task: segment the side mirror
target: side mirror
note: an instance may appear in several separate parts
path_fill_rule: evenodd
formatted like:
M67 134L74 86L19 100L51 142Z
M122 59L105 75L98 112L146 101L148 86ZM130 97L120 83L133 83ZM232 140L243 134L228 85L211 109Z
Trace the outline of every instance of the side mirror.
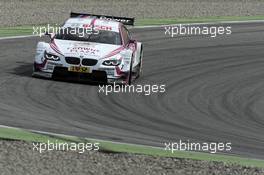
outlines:
M49 36L50 40L51 39L56 35L54 33L50 33L46 32L45 35L45 36Z
M131 39L130 38L129 43L135 43L137 41L133 39Z
M49 36L51 39L51 34L47 32L46 31L45 36Z

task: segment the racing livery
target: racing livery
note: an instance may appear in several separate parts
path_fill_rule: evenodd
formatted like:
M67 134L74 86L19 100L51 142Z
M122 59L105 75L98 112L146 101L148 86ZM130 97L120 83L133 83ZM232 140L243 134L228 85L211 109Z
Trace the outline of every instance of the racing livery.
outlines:
M125 25L133 25L134 21L134 18L129 18L106 16L87 14L75 13L71 13L71 17L65 22L56 34L50 34L50 42L38 42L37 46L32 75L35 77L55 78L71 78L80 81L84 80L110 83L131 84L131 82L140 76L142 65L143 47L141 43L131 39L130 34Z

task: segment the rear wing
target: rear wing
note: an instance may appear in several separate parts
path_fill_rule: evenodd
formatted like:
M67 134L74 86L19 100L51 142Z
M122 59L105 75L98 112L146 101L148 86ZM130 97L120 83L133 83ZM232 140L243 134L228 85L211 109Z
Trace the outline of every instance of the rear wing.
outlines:
M122 17L111 16L103 15L88 14L84 13L77 13L71 12L70 15L71 18L85 17L86 16L95 17L100 19L111 20L115 20L115 21L123 23L125 25L134 25L134 18Z

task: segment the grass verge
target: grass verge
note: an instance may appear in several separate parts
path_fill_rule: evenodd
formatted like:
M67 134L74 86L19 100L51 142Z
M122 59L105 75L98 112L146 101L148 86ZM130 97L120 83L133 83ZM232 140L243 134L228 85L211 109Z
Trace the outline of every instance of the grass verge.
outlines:
M140 19L136 20L136 24L137 26L154 25L162 25L177 24L182 23L180 24L189 23L202 23L219 22L236 21L240 21L259 20L264 20L264 16L213 16L209 17L205 17L189 18L176 18L158 19Z
M33 30L32 26L19 26L15 27L0 27L0 37L16 36L32 35L33 34Z
M242 157L225 155L204 153L194 152L180 151L176 151L173 153L160 148L155 148L147 146L144 146L129 144L116 143L114 142L97 140L93 139L88 139L80 138L72 136L66 136L46 134L42 134L31 132L31 131L14 128L10 128L0 127L0 139L17 140L21 140L31 142L39 142L43 143L52 142L56 143L75 142L79 142L86 143L84 142L96 143L94 142L100 143L100 150L106 152L126 153L141 154L155 156L169 157L184 158L199 160L214 161L223 162L227 164L238 164L243 166L258 167L264 168L264 160L253 159L243 158Z
M164 25L184 23L202 23L215 22L234 21L239 21L258 20L264 20L264 16L217 16L215 17L208 17L188 18L177 18L157 19L136 19L135 27L136 26L140 26L157 25ZM33 34L33 26L18 26L16 27L0 27L0 37L16 36L31 35ZM44 25L39 25L42 26L46 26Z

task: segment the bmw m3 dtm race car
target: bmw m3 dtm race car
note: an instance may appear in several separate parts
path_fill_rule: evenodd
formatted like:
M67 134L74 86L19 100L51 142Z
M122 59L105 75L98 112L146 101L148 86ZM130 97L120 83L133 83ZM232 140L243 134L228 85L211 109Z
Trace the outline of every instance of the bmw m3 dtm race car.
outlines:
M50 37L50 42L38 42L37 46L32 75L35 77L56 78L68 78L82 81L85 80L99 82L127 84L131 84L132 81L140 76L141 72L142 64L143 48L142 43L136 41L132 39L130 33L125 25L134 25L134 18L117 17L78 13L71 13L70 17L56 33L48 34Z

